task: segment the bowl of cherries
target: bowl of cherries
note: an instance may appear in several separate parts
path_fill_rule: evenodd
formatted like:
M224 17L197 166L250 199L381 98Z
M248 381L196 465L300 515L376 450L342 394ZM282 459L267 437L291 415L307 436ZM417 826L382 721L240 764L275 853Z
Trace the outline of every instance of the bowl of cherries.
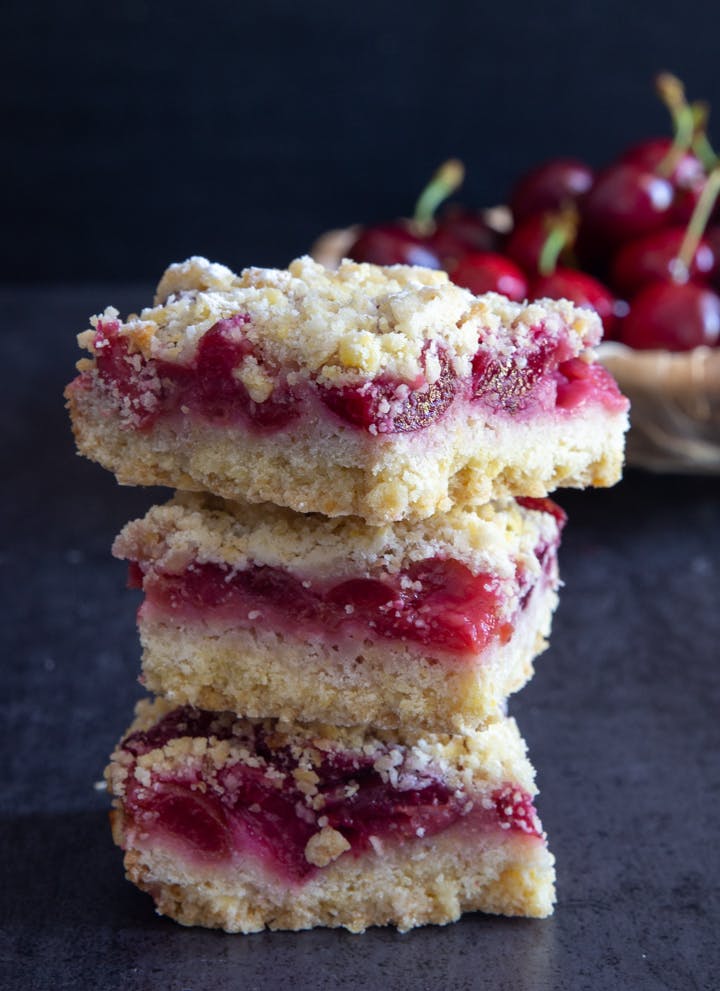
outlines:
M411 264L445 269L452 280L477 294L494 290L514 299L565 298L598 311L605 331L598 354L631 400L631 428L628 444L628 462L654 470L720 474L720 174L720 162L706 137L707 105L687 102L681 82L667 73L656 78L657 91L671 113L673 134L635 143L599 172L577 159L557 158L531 169L514 184L506 206L478 211L447 200L463 182L463 165L454 159L443 164L420 196L413 217L328 232L312 247L315 258L333 267L342 256L382 265Z

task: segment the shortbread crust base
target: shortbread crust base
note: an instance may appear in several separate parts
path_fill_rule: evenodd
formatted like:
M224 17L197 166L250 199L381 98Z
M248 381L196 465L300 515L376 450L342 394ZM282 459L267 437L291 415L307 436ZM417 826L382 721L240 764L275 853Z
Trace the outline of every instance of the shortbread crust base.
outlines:
M179 705L188 703L204 709L229 710L253 717L275 717L290 721L321 721L343 726L361 723L383 728L413 727L437 732L477 725L495 717L508 695L520 689L533 675L533 659L547 647L552 615L557 603L553 580L543 578L533 591L526 607L517 618L514 635L507 644L493 643L478 660L439 658L423 653L419 647L396 641L347 641L335 651L324 640L296 639L269 629L226 629L197 622L184 624L160 617L143 607L139 619L145 687Z
M228 932L256 932L267 928L277 930L301 930L319 926L345 928L356 933L374 925L395 925L401 932L425 924L446 924L457 920L463 912L474 911L512 916L545 917L552 913L554 901L554 858L541 839L501 831L486 835L463 835L462 825L435 836L353 858L345 856L322 870L319 875L300 886L285 887L249 865L240 864L221 872L186 865L171 852L158 847L146 850L131 848L125 854L126 877L153 897L158 911L184 925L223 929ZM119 846L125 846L124 818L121 809L112 813L114 840Z
M469 404L422 431L373 438L353 427L301 419L297 425L270 436L236 427L215 427L193 417L167 418L144 430L120 429L115 410L97 373L89 383L71 385L66 392L79 452L114 472L120 484L169 486L188 491L208 491L227 499L274 503L302 512L317 512L330 517L356 515L373 524L425 518L450 507L510 495L541 497L559 487L611 486L621 478L627 412L610 412L596 403L569 414L539 414L525 420L490 416Z

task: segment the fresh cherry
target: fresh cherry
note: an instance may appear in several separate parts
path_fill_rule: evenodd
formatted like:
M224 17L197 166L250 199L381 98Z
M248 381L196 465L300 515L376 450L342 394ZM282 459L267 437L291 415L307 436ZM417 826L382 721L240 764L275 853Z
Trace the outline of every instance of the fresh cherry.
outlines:
M609 339L613 336L617 318L617 303L613 295L601 282L584 272L565 268L557 268L553 273L540 276L532 282L530 288L531 298L567 299L579 306L595 310L602 320L605 337Z
M669 283L653 283L643 288L631 302L630 310L621 325L621 340L631 347L638 349L664 349L672 351L686 351L702 345L715 346L720 336L720 297L705 287L689 283Z
M685 274L680 272L678 255L686 234L683 227L672 227L649 234L642 238L629 242L623 246L613 260L611 281L616 291L630 297L646 284L657 281L664 282L683 279ZM710 243L704 237L699 243L686 276L690 281L704 283L710 282L717 271L717 256Z
M649 139L631 147L624 152L620 158L621 162L635 165L647 171L656 173L668 159L674 144L673 139L669 137ZM665 178L669 179L673 184L681 188L691 188L705 179L705 170L701 161L692 151L686 150L678 155L669 173Z
M611 166L599 175L581 206L584 233L609 245L616 245L659 229L668 224L674 200L674 188L670 181L633 163L621 163Z
M442 256L444 245L454 245L463 249L463 253L469 250L488 252L495 251L499 240L497 232L488 225L482 213L465 208L457 204L452 204L443 210L437 224L435 234L431 236L430 241L433 246ZM460 257L455 251L444 252L451 257Z
M520 222L514 229L509 238L505 248L506 254L530 277L537 275L539 271L540 258L548 238L551 223L550 214L533 214Z
M347 252L348 256L358 262L365 262L385 266L400 264L418 266L435 269L441 268L440 260L437 254L426 240L413 233L400 223L386 223L365 228Z
M527 280L520 268L509 259L501 255L485 252L472 252L464 255L456 265L450 268L449 274L454 283L465 288L478 295L488 292L496 292L502 294L515 301L521 301L527 298L528 290Z
M593 182L594 172L580 160L559 158L545 163L527 173L515 184L510 197L510 206L516 223L533 214L560 209L569 202L574 202L588 192Z

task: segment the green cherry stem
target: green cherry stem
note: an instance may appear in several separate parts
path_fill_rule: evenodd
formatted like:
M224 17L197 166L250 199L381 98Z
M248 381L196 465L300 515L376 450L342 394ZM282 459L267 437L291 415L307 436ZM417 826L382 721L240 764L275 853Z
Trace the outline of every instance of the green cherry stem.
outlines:
M696 118L692 108L686 100L684 86L678 78L669 73L661 73L656 77L655 84L657 92L670 113L673 123L674 133L672 145L655 170L660 177L669 178L682 157L692 145L696 130Z
M572 246L576 237L579 220L577 209L570 207L561 212L548 217L548 233L538 259L538 271L543 276L551 275L556 271L558 259L564 248Z
M463 163L457 159L450 159L442 164L437 170L418 198L413 215L414 224L419 233L426 234L432 232L434 225L434 215L439 205L460 187L464 181L465 171Z
M712 171L720 162L707 136L707 126L710 112L708 104L702 101L694 101L691 105L694 118L694 134L692 144L692 149L708 173Z
M672 274L675 281L680 282L688 282L691 265L720 191L720 164L716 166L710 173L690 219L674 265Z

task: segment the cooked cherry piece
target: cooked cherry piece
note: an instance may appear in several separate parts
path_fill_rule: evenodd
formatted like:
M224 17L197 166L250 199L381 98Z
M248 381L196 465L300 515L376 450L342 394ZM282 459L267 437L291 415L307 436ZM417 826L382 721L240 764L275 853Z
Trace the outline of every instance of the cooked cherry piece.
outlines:
M271 609L292 624L303 623L336 631L347 625L365 624L376 636L392 639L406 639L434 649L441 648L454 651L481 650L495 637L506 643L512 632L512 626L500 617L500 600L496 584L490 574L473 575L465 565L455 560L426 559L411 566L399 577L349 579L325 590L315 586L305 587L298 578L279 568L256 566L232 573L223 565L195 563L181 574L149 574L144 580L144 592L153 606L177 615L185 609L208 616L222 610L241 617Z
M324 388L320 390L321 399L330 409L347 422L375 433L403 433L425 428L438 419L452 403L457 387L457 378L445 353L440 351L439 358L441 369L439 377L429 386L422 375L417 383L406 383L384 376L359 385L336 388Z

